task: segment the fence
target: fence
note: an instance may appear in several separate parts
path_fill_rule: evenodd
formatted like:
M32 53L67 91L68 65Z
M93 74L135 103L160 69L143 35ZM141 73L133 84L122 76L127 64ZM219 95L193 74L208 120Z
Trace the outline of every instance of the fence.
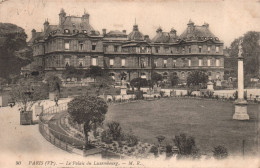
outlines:
M48 141L54 145L58 147L71 153L74 153L79 155L83 155L83 151L79 149L82 148L82 145L78 146L73 144L79 144L75 142L85 143L84 142L80 140L75 138L59 132L53 129L48 126L48 123L55 114L60 113L66 110L67 110L67 103L63 103L58 106L53 106L46 109L40 114L39 121L39 130L42 136Z

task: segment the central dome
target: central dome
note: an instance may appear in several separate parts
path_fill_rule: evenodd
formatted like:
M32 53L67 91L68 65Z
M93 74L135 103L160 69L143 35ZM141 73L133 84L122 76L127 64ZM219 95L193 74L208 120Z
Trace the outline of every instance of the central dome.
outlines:
M144 40L144 36L138 29L138 25L134 25L133 27L133 31L128 35L128 40L133 41L143 41Z

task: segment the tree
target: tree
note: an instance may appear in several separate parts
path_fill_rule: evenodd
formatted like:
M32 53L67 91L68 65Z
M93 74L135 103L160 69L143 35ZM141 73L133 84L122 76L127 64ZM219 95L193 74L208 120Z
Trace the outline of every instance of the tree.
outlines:
M59 77L58 77L54 75L50 75L46 80L48 85L49 91L49 92L53 92L57 91L60 92L61 83L62 83Z
M158 87L158 82L163 80L163 79L162 75L156 72L152 72L151 75L151 79L153 84L156 83Z
M12 99L19 105L22 111L30 111L32 106L35 102L39 100L44 99L47 97L46 93L48 92L44 89L46 89L45 84L41 82L37 82L30 78L24 79L26 78L23 78L18 81L18 83L13 88L12 86L11 94L10 94Z
M208 81L208 77L206 73L202 71L193 71L188 75L187 80L187 84L190 88L191 84L193 86L199 86L199 84L206 84Z
M107 123L108 129L109 134L113 137L113 141L114 139L115 141L120 139L122 133L122 129L119 123L114 121L113 122Z
M260 47L259 43L260 37L260 32L250 31L249 31L243 36L236 39L232 42L229 50L229 54L231 58L236 58L234 59L232 59L232 63L230 60L228 60L229 64L224 68L230 68L234 69L234 72L237 72L237 60L235 59L238 57L238 49L239 43L241 40L243 41L241 45L242 45L242 51L243 49L242 56L245 58L244 61L245 76L249 75L253 77L259 77L259 59Z
M26 40L27 36L22 28L10 23L0 23L0 35L2 40L0 42L0 77L2 77L9 80L10 74L20 74L21 67L22 67L28 64L32 61L32 50L31 48L27 46Z
M89 71L89 76L93 78L95 83L96 81L97 76L102 76L103 75L103 71L101 67L97 66L90 66Z
M177 74L175 73L171 73L170 76L171 85L174 86L178 84L179 82L179 78Z
M95 127L97 125L101 125L105 119L105 115L107 111L108 107L105 101L102 99L98 97L92 96L78 96L68 103L68 112L73 121L79 124L83 124L85 139L85 146L87 147L89 146L88 135L89 131Z
M130 81L130 85L133 87L139 88L138 89L140 92L140 88L143 87L148 86L148 81L145 79L138 77L140 78L135 78Z
M192 156L193 157L197 157L198 155L198 151L199 151L196 146L194 137L187 137L186 134L181 133L180 135L176 135L175 138L174 140L173 138L173 141L176 147L178 148L179 152L179 156L182 157L188 157Z
M85 73L84 75L84 70L82 69L76 69L75 67L71 66L67 66L65 70L62 74L63 78L67 79L68 78L80 78L84 77Z

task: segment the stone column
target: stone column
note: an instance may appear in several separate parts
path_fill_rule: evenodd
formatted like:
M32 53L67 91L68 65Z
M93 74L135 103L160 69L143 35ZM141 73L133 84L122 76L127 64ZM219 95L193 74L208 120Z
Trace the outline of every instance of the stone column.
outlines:
M249 120L249 115L247 113L247 102L248 101L244 100L244 76L243 63L242 50L241 41L239 45L238 63L238 97L236 101L235 102L235 112L233 116L233 119L238 120Z

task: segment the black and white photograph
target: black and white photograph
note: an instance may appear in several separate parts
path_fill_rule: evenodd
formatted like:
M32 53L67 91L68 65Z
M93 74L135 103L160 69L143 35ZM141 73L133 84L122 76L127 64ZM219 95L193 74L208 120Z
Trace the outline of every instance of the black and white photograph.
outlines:
M260 4L260 0L102 0L0 0L0 168L158 168L260 168L260 163Z

